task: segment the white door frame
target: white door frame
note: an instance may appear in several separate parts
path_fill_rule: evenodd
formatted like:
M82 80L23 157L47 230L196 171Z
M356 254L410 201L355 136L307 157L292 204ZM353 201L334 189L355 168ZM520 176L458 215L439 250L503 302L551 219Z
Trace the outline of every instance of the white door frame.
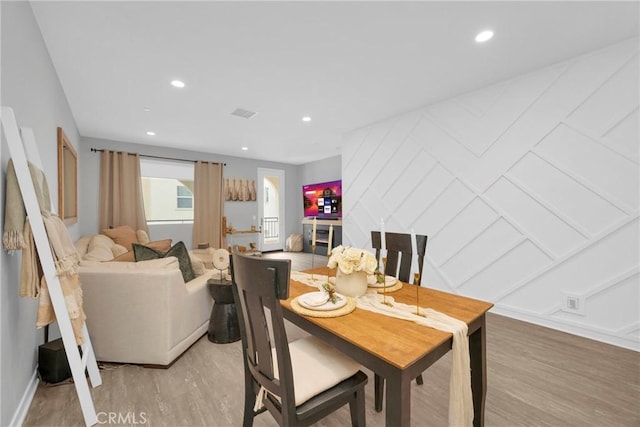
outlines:
M285 223L285 171L279 169L257 168L257 190L258 212L258 217L261 227L264 214L264 178L270 176L274 176L278 178L279 206L278 205L279 215L279 237L277 242L265 244L264 239L264 228L259 239L259 249L262 251L272 251L284 249L284 245L286 238L284 235L286 230Z

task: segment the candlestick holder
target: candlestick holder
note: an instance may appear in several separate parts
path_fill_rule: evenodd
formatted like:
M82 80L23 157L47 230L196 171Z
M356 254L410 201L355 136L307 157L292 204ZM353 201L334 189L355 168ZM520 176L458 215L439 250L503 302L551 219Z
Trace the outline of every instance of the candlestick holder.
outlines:
M420 311L419 297L420 285L420 274L418 273L414 273L414 284L416 287L416 315L421 316Z
M382 273L383 281L383 304L390 306L392 306L392 304L386 300L387 288L386 273L386 269L387 257L382 257L382 261L383 269Z
M312 244L312 264L311 281L314 282L315 282L314 273L313 271L315 267L314 263L315 257L316 244Z

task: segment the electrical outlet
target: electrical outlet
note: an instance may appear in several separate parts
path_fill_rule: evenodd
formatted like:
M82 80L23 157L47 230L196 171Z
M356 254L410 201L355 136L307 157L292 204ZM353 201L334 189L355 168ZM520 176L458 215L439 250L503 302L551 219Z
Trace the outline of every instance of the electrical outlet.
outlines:
M570 313L582 315L585 316L585 299L583 296L574 294L567 293L563 293L563 297L562 306L561 310Z

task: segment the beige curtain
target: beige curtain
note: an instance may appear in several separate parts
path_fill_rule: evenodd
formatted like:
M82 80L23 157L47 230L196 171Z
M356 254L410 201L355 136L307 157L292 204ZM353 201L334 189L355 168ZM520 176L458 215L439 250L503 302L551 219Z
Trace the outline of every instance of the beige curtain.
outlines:
M200 161L196 161L194 172L194 210L193 243L195 248L201 243L208 243L210 247L217 248L225 248L224 237L222 230L223 202L223 165L214 163Z
M140 170L140 159L137 153L116 152L105 150L101 153L100 176L99 219L100 230L123 225L129 225L135 230L143 230L148 231L145 215Z

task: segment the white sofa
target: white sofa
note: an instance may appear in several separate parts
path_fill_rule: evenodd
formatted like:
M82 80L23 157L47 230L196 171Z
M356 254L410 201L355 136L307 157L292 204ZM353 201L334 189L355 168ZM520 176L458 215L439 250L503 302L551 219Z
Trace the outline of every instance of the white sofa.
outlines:
M214 271L209 270L185 284L176 258L172 257L142 262L110 262L88 261L80 246L79 251L86 260L81 262L80 275L84 298L84 310L87 316L87 326L96 356L98 361L140 364L167 367L196 341L207 332L213 302L207 287L207 280L214 275Z

